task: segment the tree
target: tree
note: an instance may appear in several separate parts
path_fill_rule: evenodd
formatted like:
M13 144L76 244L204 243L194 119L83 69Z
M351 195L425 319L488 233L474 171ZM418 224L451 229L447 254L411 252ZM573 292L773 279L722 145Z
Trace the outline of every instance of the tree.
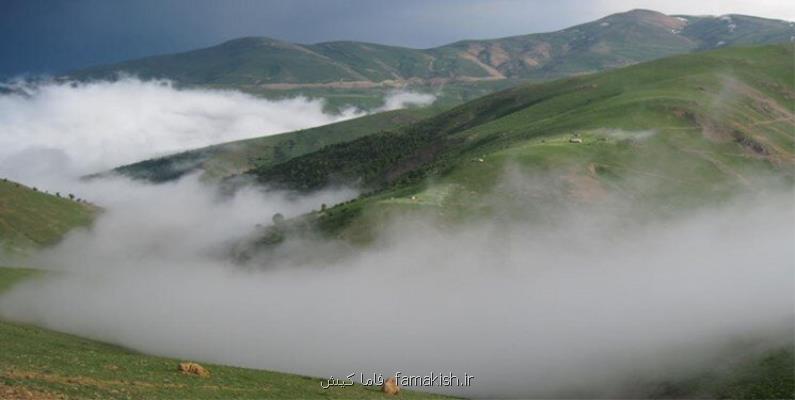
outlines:
M273 215L272 220L275 225L278 225L284 222L284 217L281 213L277 213Z

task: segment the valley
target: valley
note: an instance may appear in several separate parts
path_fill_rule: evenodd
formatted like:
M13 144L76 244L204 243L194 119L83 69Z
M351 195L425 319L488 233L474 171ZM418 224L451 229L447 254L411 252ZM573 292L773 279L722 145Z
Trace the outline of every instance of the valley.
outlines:
M53 78L3 84L0 94L0 176L0 399L443 398L791 398L795 395L792 291L795 166L795 23L737 14L704 16L633 9L553 32L458 42L422 49L345 40L304 44L256 36L236 38L211 47L79 69ZM402 384L397 395L388 386L330 383L349 374L364 377L447 373L475 378L471 386ZM177 370L183 362L198 363L200 368Z

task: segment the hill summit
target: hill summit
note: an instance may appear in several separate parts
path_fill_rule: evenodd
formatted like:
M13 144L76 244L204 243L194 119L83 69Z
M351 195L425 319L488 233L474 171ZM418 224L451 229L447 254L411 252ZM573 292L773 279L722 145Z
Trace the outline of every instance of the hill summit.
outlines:
M351 41L338 41L313 44L300 44L263 37L249 37L232 40L212 47L181 53L151 57L76 71L70 76L79 79L101 79L112 78L122 71L144 78L167 78L183 84L210 85L266 90L317 89L356 89L398 87L414 84L439 85L452 82L467 83L516 79L544 80L614 68L672 55L733 45L766 44L788 42L795 36L795 28L791 22L742 15L706 16L668 15L649 10L631 10L554 32L530 34L489 40L467 40L429 49L417 49Z

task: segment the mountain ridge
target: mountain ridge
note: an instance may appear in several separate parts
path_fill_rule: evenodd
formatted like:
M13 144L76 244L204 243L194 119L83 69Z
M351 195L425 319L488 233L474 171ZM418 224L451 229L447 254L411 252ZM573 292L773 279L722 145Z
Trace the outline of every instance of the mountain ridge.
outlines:
M481 40L469 39L427 49L418 49L354 41L336 41L302 44L264 37L246 37L229 40L218 45L179 53L155 56L76 71L68 76L79 79L111 78L123 71L145 78L166 78L185 84L249 87L261 90L338 89L398 88L410 85L438 85L511 79L544 80L614 68L675 54L738 44L764 44L791 41L795 34L795 28L791 22L734 14L715 17L668 15L654 11L637 9L555 31Z

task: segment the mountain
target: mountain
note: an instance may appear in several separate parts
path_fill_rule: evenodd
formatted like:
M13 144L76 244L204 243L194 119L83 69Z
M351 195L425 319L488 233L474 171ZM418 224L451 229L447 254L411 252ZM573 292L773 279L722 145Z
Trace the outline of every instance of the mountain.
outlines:
M542 80L594 72L628 65L676 54L725 46L789 42L795 35L795 28L790 22L739 15L727 15L718 17L672 16L649 10L633 10L554 32L533 34L488 40L468 40L430 49L415 49L369 43L342 41L313 44L298 44L267 38L251 37L233 40L212 47L181 53L151 57L76 71L70 76L79 79L98 79L113 78L121 71L147 78L167 78L185 84L244 88L253 91L274 91L334 89L357 90L373 88L399 88L408 85L440 85L450 83L468 84L515 79Z
M76 227L89 225L99 209L94 206L79 199L70 199L67 193L55 195L44 193L36 188L32 188L4 179L0 179L0 255L22 255L35 248L53 244L59 240L68 231Z
M300 45L263 38L243 38L205 49L172 55L159 56L75 72L72 76L81 79L111 78L123 70L147 78L165 77L186 84L235 87L269 96L289 96L297 93L327 99L332 107L352 104L373 107L390 88L424 84L437 85L437 109L449 107L516 84L518 79L543 80L619 67L669 55L742 44L786 42L795 37L795 28L790 22L738 15L714 16L670 16L649 10L634 10L555 32L525 35L492 40L464 41L433 49L418 50L353 42L333 42L314 45ZM145 161L118 168L117 173L158 182L177 178L188 172L215 170L205 176L223 177L247 168L265 166L316 150L325 145L351 140L379 130L395 127L389 117L367 116L358 121L307 130L296 136L286 134L210 147ZM415 111L393 113L406 123ZM339 134L329 135L327 129L337 129ZM290 140L298 140L299 145L290 145Z
M332 234L356 238L369 237L367 230L378 224L356 223L365 215L388 215L391 208L435 210L442 214L465 215L483 206L484 197L493 191L508 168L545 176L545 188L531 204L540 208L565 201L592 203L625 199L637 204L655 204L670 212L695 203L723 198L731 193L765 187L775 181L790 187L795 179L795 81L793 77L795 53L792 44L729 48L672 57L606 72L517 87L478 99L409 126L329 146L282 163L255 168L248 173L268 185L307 192L338 183L357 185L369 194L308 217Z

